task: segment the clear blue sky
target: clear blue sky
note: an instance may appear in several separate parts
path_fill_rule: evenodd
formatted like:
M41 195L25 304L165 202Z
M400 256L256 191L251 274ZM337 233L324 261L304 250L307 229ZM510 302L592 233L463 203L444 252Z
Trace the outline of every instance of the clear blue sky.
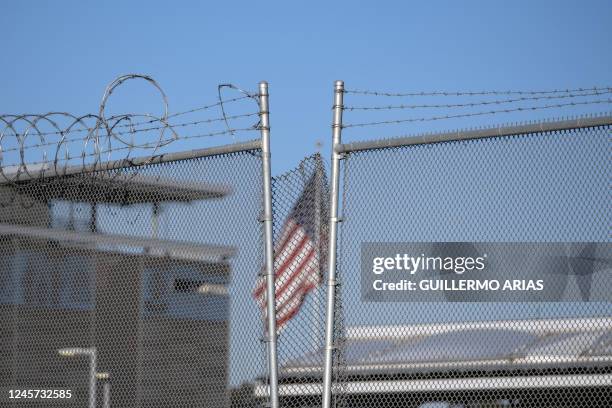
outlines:
M329 148L333 80L343 79L350 88L398 91L431 90L546 89L612 85L612 1L422 1L370 2L342 1L274 2L118 1L91 2L77 1L11 1L4 1L0 13L0 41L2 60L0 67L0 113L68 111L78 114L96 112L105 86L118 75L126 73L148 73L160 83L170 99L170 110L178 111L215 101L217 84L230 82L253 91L260 79L270 82L273 170L277 174L294 167L301 158L315 150L315 141L324 141L324 154ZM578 113L610 111L610 105L589 109L562 110L521 116L514 115L457 122L402 126L383 135L402 134ZM152 92L130 94L129 111L148 112L159 107ZM384 136L376 130L347 132L346 139ZM232 383L260 373L231 370ZM351 122L362 122L359 114L350 114ZM217 143L230 143L231 138L219 138ZM185 147L200 147L195 141ZM238 340L232 350L241 348Z
M274 165L275 174L292 167L306 153L312 152L317 138L325 142L324 153L329 149L332 80L344 79L349 87L393 90L526 89L611 85L612 1L596 1L525 1L503 2L480 1L362 2L161 2L6 1L0 14L0 41L3 59L0 70L0 113L43 112L61 110L82 114L96 111L104 88L116 75L133 72L150 74L161 83L175 112L215 100L217 83L230 82L251 90L262 78L270 82ZM403 126L400 134L455 126L444 122L436 127ZM130 106L132 111L148 105L135 95ZM559 115L565 112L547 112L541 117ZM513 119L503 115L496 122Z

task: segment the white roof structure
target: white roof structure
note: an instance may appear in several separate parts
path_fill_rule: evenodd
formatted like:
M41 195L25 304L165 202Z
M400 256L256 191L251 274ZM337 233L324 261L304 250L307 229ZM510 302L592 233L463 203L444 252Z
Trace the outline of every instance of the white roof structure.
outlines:
M77 246L99 251L131 253L144 253L148 256L163 257L191 261L211 261L215 262L225 260L235 255L236 251L234 247L193 243L189 242L167 240L112 234L105 234L80 231L76 232L67 230L0 223L0 235L10 235L38 240L52 240L70 246Z
M567 387L612 385L612 374L597 369L612 366L612 317L541 319L423 324L400 326L347 327L345 343L343 347L345 364L343 371L354 379L342 385L345 393L373 393L476 390L487 389ZM279 388L280 396L318 395L321 391L320 379L322 375L323 351L319 351L288 362L280 370L281 377L287 380ZM257 396L265 396L268 390L263 384L255 389ZM303 380L292 385L291 378Z

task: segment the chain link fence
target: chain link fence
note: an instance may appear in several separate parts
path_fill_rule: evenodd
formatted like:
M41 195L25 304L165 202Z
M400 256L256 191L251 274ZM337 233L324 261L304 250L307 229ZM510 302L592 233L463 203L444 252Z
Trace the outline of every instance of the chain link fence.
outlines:
M381 97L449 96L440 92L412 94L344 90L342 80L335 83L332 166L329 184L321 155L308 156L294 169L272 179L270 203L268 90L263 81L257 95L228 84L219 85L217 102L169 115L166 95L151 77L136 74L119 77L107 88L98 114L0 115L0 407L277 407L372 407L459 408L512 407L601 407L612 401L612 314L610 266L611 117L602 117L341 144L342 129L434 121L531 110L610 103L610 99L581 100L611 93L610 88L528 92L506 91L513 99L474 102L343 106L344 93ZM499 250L513 258L488 259L486 273L502 270L512 282L519 281L518 297L454 291L463 279L467 258L483 259ZM164 108L160 117L136 113L112 115L105 112L107 99L119 85L135 78L159 90ZM424 273L428 287L419 297L385 267L402 253L415 262L452 258L452 271ZM393 112L435 108L462 109L490 105L539 102L567 98L570 102L426 117L395 117ZM189 151L189 140L246 133L261 132L261 139ZM347 111L383 113L382 119L342 124L342 114ZM555 289L545 297L519 283L542 278ZM459 92L452 95L497 97L500 92ZM222 88L242 95L222 100ZM177 129L194 129L180 136ZM209 116L218 108L222 116Z
M253 392L255 380L265 378L267 370L265 345L261 340L263 329L259 308L250 294L264 260L261 222L262 198L261 150L254 149L93 173L42 179L0 186L3 205L0 210L0 406L21 407L255 407ZM22 395L21 390L39 393L38 398Z
M280 395L280 407L302 407L321 399L317 397L312 398L311 394L319 394L321 379L325 313L325 268L327 257L328 186L326 173L321 156L316 154L304 159L295 169L273 178L272 184L276 287L279 375L280 387L291 386L296 380L312 384L306 386L310 392L297 400L287 399ZM266 396L265 387L261 386L255 391L258 396Z
M341 218L338 246L338 301L335 312L335 364L337 373L332 389L334 406L359 407L607 407L612 398L612 319L610 260L611 191L610 122L603 125L556 131L535 131L505 136L450 141L436 140L435 135L412 139L417 144L384 148L394 140L380 141L379 147L345 146L342 173ZM561 282L566 295L553 300L528 298L517 301L483 297L458 298L433 294L418 298L406 291L399 300L371 299L364 295L363 262L372 250L365 243L400 243L417 255L434 250L439 243L467 243L482 244L524 242L537 249L537 243L573 245L590 268L554 269L553 282ZM280 390L299 400L311 390L304 384ZM518 275L529 279L524 262L514 261L508 266ZM570 292L580 297L567 297Z

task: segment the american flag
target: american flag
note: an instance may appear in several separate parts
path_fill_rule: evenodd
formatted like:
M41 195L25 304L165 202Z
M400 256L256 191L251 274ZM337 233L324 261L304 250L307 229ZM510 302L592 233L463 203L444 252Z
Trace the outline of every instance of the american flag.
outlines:
M317 166L307 182L301 194L291 210L276 241L274 252L275 293L277 330L281 330L298 312L305 300L306 295L320 284L322 280L321 266L326 262L323 256L325 252L322 222L326 221L324 186L324 178L320 160L316 160ZM254 297L266 318L266 281L265 276L260 276L253 292Z

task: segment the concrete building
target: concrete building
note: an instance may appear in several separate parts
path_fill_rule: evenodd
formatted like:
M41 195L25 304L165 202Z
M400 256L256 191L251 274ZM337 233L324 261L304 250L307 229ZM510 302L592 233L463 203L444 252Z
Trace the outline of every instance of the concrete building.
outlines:
M149 205L153 207L152 230L157 233L157 205L223 198L231 193L226 187L194 183L183 183L138 175L129 177L83 180L66 178L20 188L8 186L0 187L0 194L7 204L0 209L0 380L0 406L50 406L49 401L8 399L8 389L72 389L72 398L52 401L54 407L86 407L91 390L89 370L91 359L81 356L66 357L57 351L69 348L95 350L97 372L109 375L111 407L195 407L228 406L229 306L230 259L236 251L231 247L162 239L139 235L103 234L98 231L96 210L101 205ZM49 204L58 200L91 205L91 222L86 231L55 227ZM99 381L96 392L96 403L102 406L102 387Z

